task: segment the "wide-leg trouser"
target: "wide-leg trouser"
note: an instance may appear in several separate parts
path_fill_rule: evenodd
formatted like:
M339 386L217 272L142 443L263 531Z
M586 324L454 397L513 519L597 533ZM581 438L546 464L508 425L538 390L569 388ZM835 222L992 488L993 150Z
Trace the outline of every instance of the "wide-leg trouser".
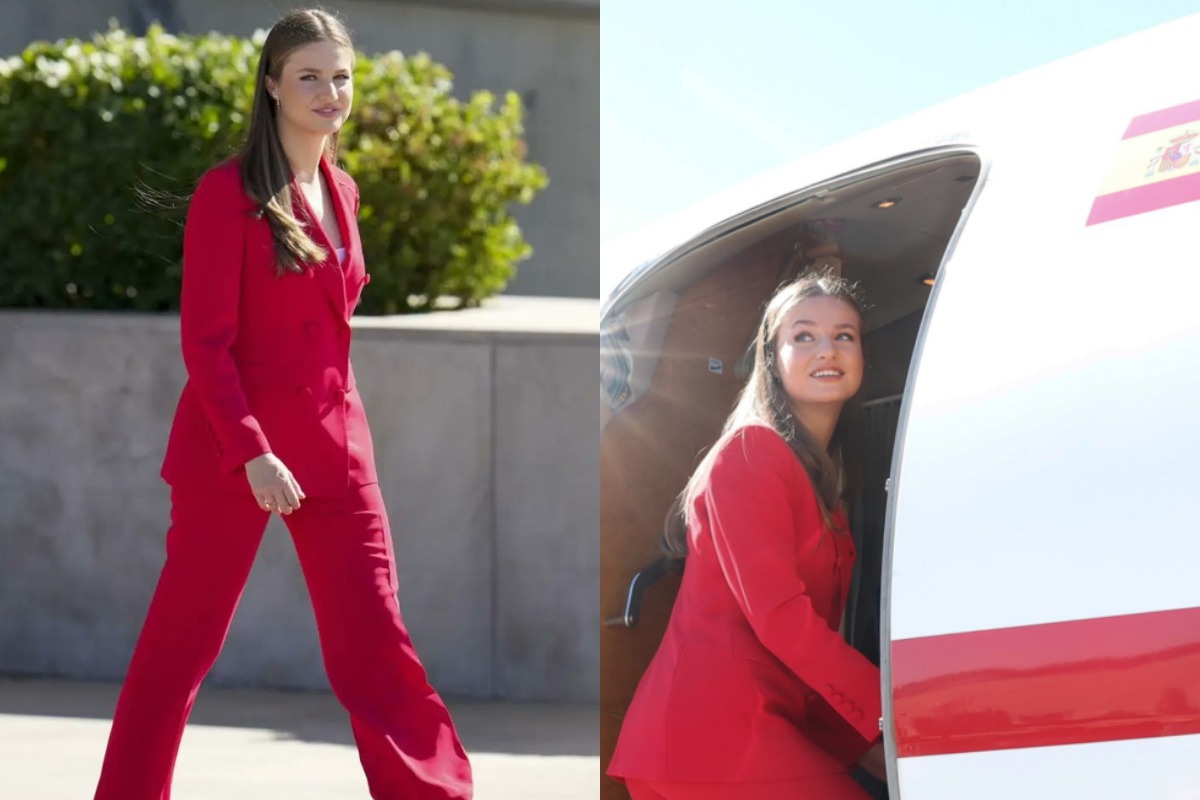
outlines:
M334 693L348 712L371 797L375 800L465 800L472 797L471 768L445 705L430 685L403 623L396 597L396 569L386 512L377 484L353 488L342 497L308 497L299 510L283 518L291 534L314 609L327 674ZM181 737L200 684L219 656L269 517L250 496L219 495L191 488L172 490L171 524L166 541L167 556L119 697L95 800L169 800L172 774Z

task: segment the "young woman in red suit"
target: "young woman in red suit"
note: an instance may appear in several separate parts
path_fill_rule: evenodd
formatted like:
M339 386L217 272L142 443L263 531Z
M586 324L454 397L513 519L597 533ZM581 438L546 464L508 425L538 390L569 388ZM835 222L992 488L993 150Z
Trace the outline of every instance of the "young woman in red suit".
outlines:
M239 155L205 173L192 196L185 229L181 322L182 353L188 376L169 437L162 474L171 487L172 509L164 565L117 704L95 800L163 800L168 797L178 746L199 686L219 654L270 513L280 513L290 531L311 598L330 685L347 710L372 799L416 800L472 797L471 768L445 705L428 682L397 607L396 569L387 517L376 477L371 437L349 360L350 316L367 281L357 227L358 191L354 181L334 164L339 130L351 111L354 47L341 21L322 11L297 11L284 16L269 32L260 56L249 137Z
M847 402L857 397L863 378L861 307L847 284L837 277L808 275L782 288L769 303L757 332L755 367L718 441L702 461L681 496L678 524L669 524L664 539L670 554L687 558L681 587L661 646L641 680L623 724L608 774L625 781L634 800L836 800L868 797L848 773L856 763L881 778L884 772L880 732L881 702L879 669L845 642L838 632L856 555L842 506L842 447L848 435Z

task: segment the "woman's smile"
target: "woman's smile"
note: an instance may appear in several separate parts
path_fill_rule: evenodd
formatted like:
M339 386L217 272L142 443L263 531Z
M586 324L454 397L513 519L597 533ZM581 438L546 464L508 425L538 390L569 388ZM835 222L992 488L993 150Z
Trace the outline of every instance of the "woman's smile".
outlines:
M775 366L779 380L793 408L797 410L809 404L841 404L848 400L858 391L863 379L863 358L861 346L861 321L856 310L844 301L830 297L816 297L799 302L786 313L776 336Z

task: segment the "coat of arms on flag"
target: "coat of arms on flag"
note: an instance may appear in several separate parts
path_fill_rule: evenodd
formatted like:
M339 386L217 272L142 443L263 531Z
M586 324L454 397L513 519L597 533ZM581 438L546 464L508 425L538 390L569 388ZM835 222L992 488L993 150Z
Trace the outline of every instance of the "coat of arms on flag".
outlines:
M1092 225L1200 199L1200 100L1138 116L1131 121L1119 145L1112 164L1094 201L1086 225Z

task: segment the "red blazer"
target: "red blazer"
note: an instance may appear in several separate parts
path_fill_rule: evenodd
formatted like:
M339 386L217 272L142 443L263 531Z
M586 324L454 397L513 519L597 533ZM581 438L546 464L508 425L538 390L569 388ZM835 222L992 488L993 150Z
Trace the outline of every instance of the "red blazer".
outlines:
M710 475L692 507L688 557L680 590L660 648L643 676L624 721L608 774L651 781L740 782L792 779L845 770L880 737L880 672L870 661L847 644L837 631L850 583L855 550L840 511L834 518L840 534L825 527L808 474L784 440L768 426L742 427L720 445Z
M266 218L257 218L254 205L244 192L236 158L205 173L191 200L185 228L180 322L183 360L188 374L172 424L161 474L170 485L198 485L217 490L249 493L243 464L262 453L273 452L289 467L307 496L335 494L376 480L372 440L349 360L351 334L349 319L367 280L357 227L358 189L347 173L321 160L348 256L342 266L318 222L307 224L309 235L329 252L325 262L277 277L273 242ZM297 186L294 191L297 219L308 220L306 201Z

